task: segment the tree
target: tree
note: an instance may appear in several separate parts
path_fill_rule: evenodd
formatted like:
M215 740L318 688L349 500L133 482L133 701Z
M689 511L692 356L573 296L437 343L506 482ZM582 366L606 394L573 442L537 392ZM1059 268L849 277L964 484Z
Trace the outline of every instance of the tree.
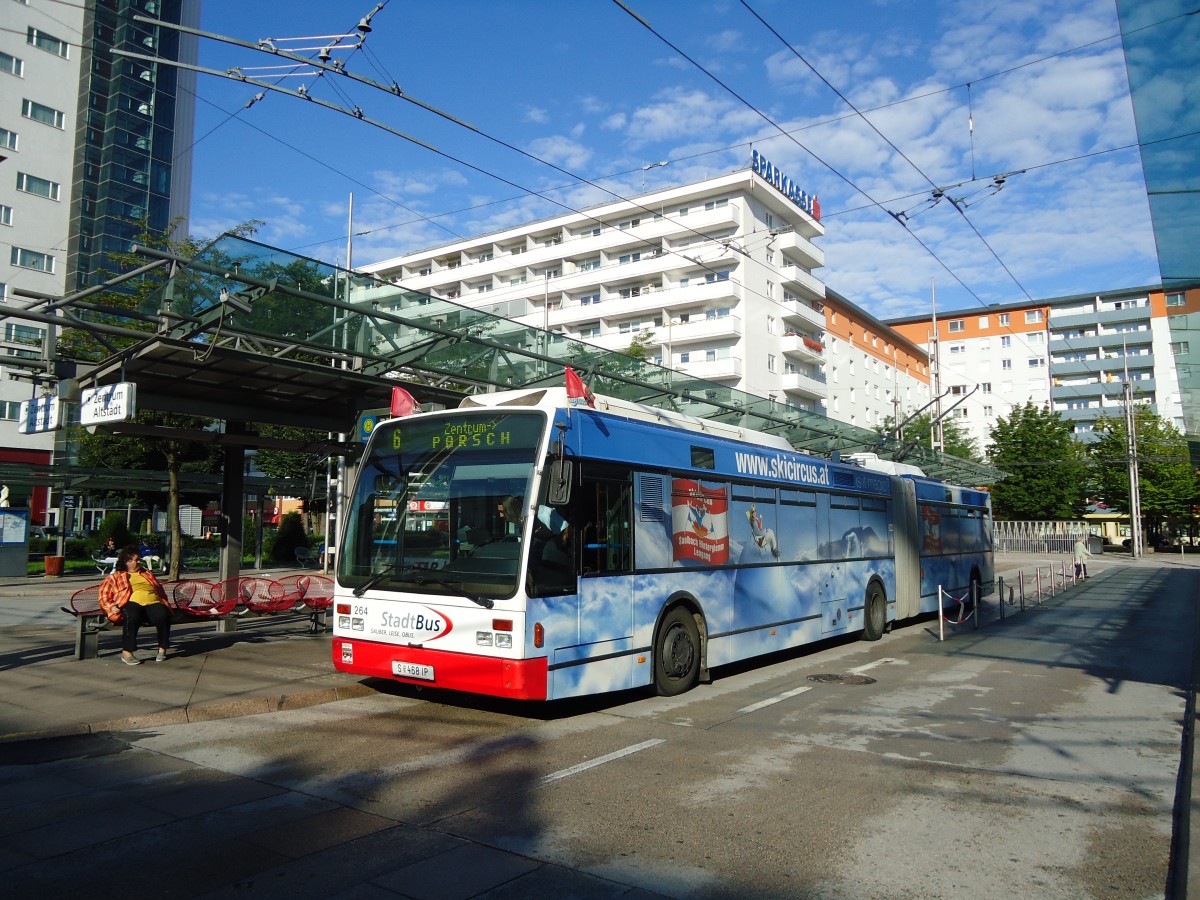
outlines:
M167 515L170 531L170 580L178 579L182 542L178 513L182 495L179 478L183 471L198 471L213 474L221 471L221 450L215 446L174 438L120 436L102 433L91 434L81 433L79 445L79 464L86 468L110 469L121 472L138 471L166 471L168 486L168 506ZM136 417L135 422L185 430L198 430L209 424L206 419L172 414L143 412ZM154 491L140 494L150 507L159 496Z
M168 519L170 523L171 579L178 578L182 539L177 515L181 499L179 474L188 469L212 473L220 471L220 449L176 438L119 437L109 434L79 434L79 464L96 468L166 471L168 483ZM92 315L93 320L103 321L148 334L155 330L155 320L137 317L158 313L161 294L170 276L170 268L165 265L133 281L127 282L94 298L106 311ZM103 336L81 329L63 329L58 346L60 356L81 360L97 360L137 340L127 336ZM192 313L214 293L205 280L212 278L190 268L182 268L171 282L171 304L174 311ZM163 234L151 229L147 219L141 219L134 243L187 257L197 256L206 243L190 237L177 240L168 237L176 222ZM140 413L135 421L180 430L200 430L211 424L208 419L165 413ZM145 264L146 259L130 252L110 254L120 271L128 271ZM252 235L262 222L250 221L235 228L231 233L240 236ZM154 493L143 494L152 506Z
M1014 408L1010 416L999 418L992 430L988 452L992 464L1009 475L992 487L993 513L997 518L1015 520L1067 519L1081 516L1086 506L1089 470L1086 451L1072 436L1072 426L1056 412L1029 402L1023 406Z
M1138 405L1135 409L1135 432L1137 440L1140 503L1145 532L1149 535L1158 534L1165 519L1190 517L1197 498L1197 476L1191 464L1185 436L1168 421L1155 415L1148 406ZM1127 514L1130 510L1127 429L1125 420L1105 417L1097 421L1093 431L1100 438L1092 447L1097 490L1100 497L1110 507Z
M891 435L901 447L911 444L927 448L931 447L931 434L933 427L933 412L919 414L904 425L903 437L895 436L896 422L892 416L887 416L876 431L882 437ZM948 455L981 461L974 439L968 435L956 418L947 417L942 420L944 451Z
M255 464L261 471L273 477L291 479L303 484L304 509L310 516L326 511L317 502L317 482L323 483L328 469L329 453L297 451L263 448L255 451ZM328 434L310 429L282 426L260 425L257 430L263 436L302 441L315 444L328 438Z

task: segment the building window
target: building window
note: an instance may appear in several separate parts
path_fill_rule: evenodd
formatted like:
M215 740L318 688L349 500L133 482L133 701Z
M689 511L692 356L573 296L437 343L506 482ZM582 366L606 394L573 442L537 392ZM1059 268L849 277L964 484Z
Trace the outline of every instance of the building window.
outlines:
M1001 366L1002 370L1011 370L1012 366L1012 362L1011 359L1003 359Z
M592 325L590 326L583 326L580 330L580 338L599 337L600 335L600 329L599 325Z
M1004 313L998 315L998 322L1000 326L1006 326L1010 325L1010 314Z
M485 283L476 286L475 289L476 293L481 293L479 294L490 292L492 291L493 287L490 283Z
M518 286L526 283L527 279L527 275L521 274L523 275L514 276L509 279L508 284L511 286Z
M580 271L590 271L600 269L600 258L598 257L591 258L579 262L578 267Z
M1028 358L1028 366L1033 368L1044 367L1046 363L1044 358L1040 357Z
M680 207L677 211L678 216L683 217L689 215L689 208L685 206L684 207Z
M720 308L708 309L705 313L705 318L710 320L727 317L732 313L729 307L722 307Z
M776 356L773 354L767 354L767 366L768 372L773 373L777 372L776 361Z
M27 99L22 99L22 116L63 130L65 126L65 117L63 112Z
M18 133L6 129L0 128L0 149L4 149L12 151L17 151L18 147Z
M965 331L965 321L962 319L948 321L948 331L951 333L957 333Z
M707 212L718 208L722 208L728 205L728 198L718 198L720 199L706 201L704 207Z
M994 413L993 412L993 406L984 406L983 410L985 417L992 417Z
M963 396L966 392L966 385L951 385L950 388L950 394L953 396Z
M706 283L712 283L720 281L729 281L729 271L723 271L721 272L712 272L706 273L705 278Z
M0 225L8 226L12 226L13 211L12 207L6 205L0 204Z
M958 343L960 344L951 344L948 351L952 354L965 354L967 349L965 344Z
M1181 355L1189 353L1189 345L1187 341L1180 341L1178 342L1172 342L1170 346L1173 355Z
M1170 293L1166 294L1166 307L1179 307L1185 305L1185 294L1180 292L1181 293Z
M580 297L580 305L589 305L598 304L601 302L600 295L597 291L596 293L587 294Z
M55 258L51 255L25 249L14 246L11 249L11 265L52 274L55 270Z
M769 315L766 317L767 321L766 327L768 334L776 334L776 317Z
M618 228L623 231L635 227L639 226L641 221L640 218L634 218L632 219L623 221L618 224Z
M989 316L979 316L978 319L978 326L981 330L989 327Z
M60 200L61 186L57 183L21 172L17 172L17 190L56 201Z
M767 250L766 253L766 260L767 264L773 265L775 257L774 252Z
M476 262L484 262L491 261L494 255L492 251L485 251L478 254L475 258Z
M1011 336L1002 336L1000 340L1000 346L1002 349L1011 348L1012 340Z
M641 252L635 252L633 253L624 254L619 256L619 264L623 265L638 261L641 259Z
M771 281L766 281L766 297L770 299L774 299L775 293L775 284Z
M1043 322L1043 315L1041 310L1029 310L1024 313L1025 323L1028 324L1033 324Z
M67 43L35 28L29 27L27 33L27 43L45 51L53 53L65 59L69 57L69 49Z
M992 392L992 388L991 383L981 383L980 387L983 394L989 394Z
M23 77L23 61L6 53L0 52L0 71L9 74L19 77Z
M1041 332L1031 332L1028 336L1029 343L1032 345L1039 345L1043 343L1044 339L1044 334Z

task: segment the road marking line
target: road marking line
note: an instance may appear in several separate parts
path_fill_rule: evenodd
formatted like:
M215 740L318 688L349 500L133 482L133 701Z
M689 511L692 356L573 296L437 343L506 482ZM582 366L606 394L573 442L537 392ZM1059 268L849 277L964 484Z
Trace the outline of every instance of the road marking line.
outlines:
M848 670L848 673L853 674L860 674L873 668L886 663L896 662L897 660L893 658L881 658L870 663Z
M766 707L798 695L806 692L812 690L812 686L803 686L784 693L775 697L764 700L750 705L738 710L738 714L746 714Z
M651 739L574 766L556 772L543 777L540 781L540 785L545 785L590 769L666 742L665 739Z

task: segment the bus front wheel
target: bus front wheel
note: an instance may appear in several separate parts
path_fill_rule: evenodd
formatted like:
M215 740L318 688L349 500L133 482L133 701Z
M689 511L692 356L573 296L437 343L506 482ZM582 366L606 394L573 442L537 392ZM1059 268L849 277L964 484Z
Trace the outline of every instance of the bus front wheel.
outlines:
M864 627L863 638L869 641L877 641L883 637L886 627L886 600L882 587L877 583L872 583L867 587L866 600L864 606Z
M677 606L667 613L659 627L654 656L654 679L657 692L660 696L673 696L687 691L697 683L700 667L701 645L698 626L692 614L685 607Z

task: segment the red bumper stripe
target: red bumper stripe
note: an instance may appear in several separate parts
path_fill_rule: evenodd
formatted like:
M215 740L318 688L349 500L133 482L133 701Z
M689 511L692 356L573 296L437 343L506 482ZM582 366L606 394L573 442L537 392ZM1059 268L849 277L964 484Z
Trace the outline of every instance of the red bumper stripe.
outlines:
M529 700L545 700L547 696L547 659L513 660L421 648L413 648L360 640L335 638L332 643L333 666L340 671L371 677L387 678L407 683L507 698ZM393 660L433 666L435 675L434 682L395 676L392 669ZM352 648L353 662L348 664L342 662L344 644Z

